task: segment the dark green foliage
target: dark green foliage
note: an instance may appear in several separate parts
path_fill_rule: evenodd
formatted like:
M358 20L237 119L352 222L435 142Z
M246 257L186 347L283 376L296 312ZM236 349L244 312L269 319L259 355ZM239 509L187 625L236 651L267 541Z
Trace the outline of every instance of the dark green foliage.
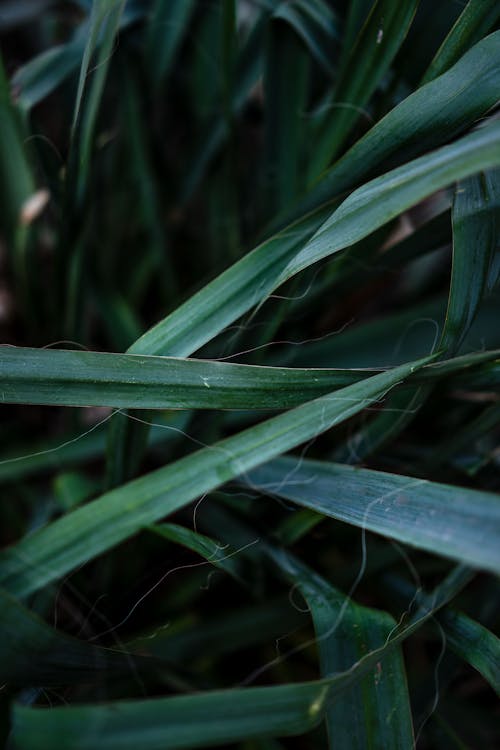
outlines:
M491 713L500 687L497 576L500 571L500 325L500 124L498 120L500 56L499 3L480 0L459 3L410 0L83 0L65 3L8 0L0 6L0 389L2 403L0 478L4 492L0 515L0 694L2 739L10 750L145 750L227 746L236 750L322 750L496 747L499 739Z

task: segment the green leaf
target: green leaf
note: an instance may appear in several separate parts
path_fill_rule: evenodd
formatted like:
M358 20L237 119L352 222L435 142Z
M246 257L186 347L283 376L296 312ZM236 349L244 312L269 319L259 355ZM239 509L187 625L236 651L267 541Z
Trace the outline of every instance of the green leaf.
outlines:
M329 169L297 204L294 209L278 217L271 225L274 229L283 227L308 211L312 211L332 198L357 185L364 179L425 152L447 142L470 126L498 102L497 80L500 75L500 30L485 38L470 50L448 71L435 80L423 86L408 96L377 123L360 139Z
M252 307L263 300L285 281L319 260L328 257L365 237L411 206L454 181L500 163L500 123L493 123L449 145L428 154L373 180L352 193L320 227L310 240L297 251L297 246L301 235L306 240L323 216L322 210L264 243L235 264L146 333L128 349L133 354L163 354L186 356L192 353ZM291 241L290 234L293 229L294 235Z
M233 558L237 551L231 548L227 545L222 545L210 538L197 532L191 530L177 524L158 524L147 526L148 530L168 540L181 545L195 552L204 558L208 562L226 572L238 581L242 580L238 560Z
M475 43L479 41L493 27L500 17L500 10L497 0L469 0L453 27L440 47L424 76L422 83L426 83L440 75L448 69Z
M76 172L73 178L71 171L68 180L76 179L75 191L77 202L82 199L89 172L91 151L97 116L115 41L125 0L93 0L88 37L82 60L72 124L73 151L70 155L70 168ZM92 74L90 76L90 64L97 49L97 54Z
M111 678L126 675L140 667L151 666L152 660L127 653L95 646L55 630L0 588L0 682L15 686L48 686L65 685Z
M477 313L487 286L489 273L494 253L500 245L500 170L494 170L470 178L458 184L455 194L452 216L453 226L453 260L447 313L439 347L444 352L454 353L461 345Z
M322 514L389 537L436 554L446 556L495 573L500 573L500 552L496 539L500 531L500 498L494 494L432 482L427 480L318 461L303 460L298 465L295 457L282 457L248 473L244 480L250 486L294 502Z
M402 651L396 647L377 663L375 670L354 686L340 695L326 710L326 719L331 749L363 749L370 746L378 748L409 748L413 741L412 721ZM396 621L386 613L360 606L330 585L326 580L286 553L273 553L273 557L304 596L313 619L317 641L322 678L327 678L333 674L347 670L362 659L366 654L384 646L396 628Z
M500 696L500 640L496 635L480 624L464 614L449 607L445 607L438 615L438 620L445 632L447 645L459 656L478 670L496 692Z
M148 64L148 69L155 87L159 87L167 75L181 44L196 4L193 0L155 0L150 14L145 41L145 57Z
M0 555L0 584L16 595L23 596L64 575L78 565L93 558L134 534L141 528L183 507L201 495L331 428L382 397L430 359L426 358L380 374L300 406L189 455L167 466L154 471L111 491L23 539Z
M64 406L104 406L124 408L155 409L287 409L340 388L355 384L381 372L383 368L364 369L290 368L245 365L205 360L64 350L53 350L0 346L1 399L4 403L45 404ZM500 350L493 350L430 364L411 378L418 383L427 383L482 366L486 368L491 361L500 358Z
M119 702L48 709L13 706L13 739L18 750L50 750L53 746L53 738L57 735L59 743L69 750L126 750L140 745L145 750L162 750L166 746L171 750L211 746L254 737L284 736L304 733L318 724L333 701L367 674L377 674L377 663L416 630L455 595L468 579L468 572L460 568L453 571L437 588L429 598L432 603L423 603L409 625L394 632L387 644L370 652L348 670L319 681L275 686L204 692L192 695Z
M309 170L309 180L315 179L338 153L363 109L387 72L392 61L403 41L411 24L418 4L418 0L377 0L373 5L367 18L353 46L337 81L331 110L328 114L314 149Z

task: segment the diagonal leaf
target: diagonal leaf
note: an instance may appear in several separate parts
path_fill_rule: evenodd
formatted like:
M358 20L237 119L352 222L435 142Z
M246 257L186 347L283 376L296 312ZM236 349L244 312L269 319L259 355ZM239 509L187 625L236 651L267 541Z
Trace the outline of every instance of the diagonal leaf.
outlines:
M439 614L437 619L443 627L446 635L446 643L455 653L478 670L496 692L500 696L500 640L496 635L480 624L464 614L449 607L445 607Z
M498 102L497 80L500 75L500 30L485 38L470 50L448 71L438 78L413 92L370 129L366 135L355 143L330 169L325 172L293 209L277 218L272 225L274 231L284 226L305 213L314 209L374 174L406 161L446 142L470 126Z
M125 675L139 668L148 666L148 659L131 654L94 646L86 642L59 632L51 627L2 590L0 591L0 682L15 686L48 685L59 685L114 678Z
M500 10L497 0L469 0L462 12L436 54L425 74L422 83L426 83L440 75L452 66L473 44L477 42L494 27L500 16Z
M141 528L183 507L201 495L329 429L379 399L419 368L428 362L428 358L396 368L317 399L257 425L130 482L77 509L27 537L0 555L0 584L17 596L23 596L64 575L78 565L93 558L134 534Z
M500 530L500 498L494 494L431 482L427 480L318 461L303 460L298 465L295 457L282 457L250 472L244 480L253 487L274 494L320 513L437 554L446 556L492 572L500 573L500 552L497 541Z
M323 258L328 257L365 237L411 206L454 181L500 163L500 123L494 123L451 144L426 155L371 181L351 194L333 214L320 227L314 236L297 252L297 243L290 240L289 231L277 235L251 252L146 333L129 348L130 353L152 354L189 355L248 310L263 300L277 287L295 274ZM307 218L291 229L306 238L316 229L321 210L317 216Z
M309 173L310 180L315 179L331 161L342 147L349 132L390 66L409 29L418 5L418 0L377 0L373 5L367 18L340 72L336 85L333 106L322 128L313 152Z
M275 687L263 687L204 692L192 695L50 709L13 706L13 739L18 750L52 750L54 735L67 750L120 750L135 749L139 743L144 750L163 750L166 746L171 750L219 745L223 743L256 737L297 735L310 730L322 720L330 704L339 696L376 668L377 663L406 638L414 632L454 595L468 579L468 572L458 568L435 591L428 604L424 602L411 624L395 633L384 646L370 652L348 670L316 682L288 684Z

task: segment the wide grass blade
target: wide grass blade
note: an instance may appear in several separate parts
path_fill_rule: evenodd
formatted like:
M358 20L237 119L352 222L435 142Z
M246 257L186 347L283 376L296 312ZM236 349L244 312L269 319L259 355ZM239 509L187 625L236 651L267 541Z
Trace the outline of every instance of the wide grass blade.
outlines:
M409 748L413 741L412 721L402 652L400 648L394 648L377 663L376 670L333 701L326 711L326 719L331 749L363 749L370 746L389 748ZM396 622L389 614L360 606L332 586L323 578L288 554L274 553L272 557L304 596L314 622L322 677L327 679L331 675L348 669L371 651L384 647L396 627Z
M465 585L469 578L468 571L460 568L451 573L420 608L407 626L395 631L384 645L368 653L348 670L316 682L288 684L279 686L210 691L192 695L136 701L115 702L102 705L86 705L53 709L13 707L13 741L20 750L50 750L55 733L62 745L69 750L123 750L136 748L138 743L146 750L162 750L166 746L171 750L211 746L254 737L299 735L313 728L323 719L328 708L337 697L355 685L370 672L373 680L378 673L377 664L443 606ZM143 727L148 727L147 736Z
M239 261L142 336L128 351L132 353L162 354L188 356L252 307L265 299L271 292L285 281L319 260L328 257L367 236L405 210L431 194L455 181L490 167L500 165L500 123L493 123L451 144L426 155L371 181L351 194L342 204L320 227L314 236L298 251L295 243L290 241L289 233L297 230L306 236L317 227L314 219L308 219L269 240Z
M134 534L141 528L183 507L196 498L228 481L314 437L346 419L377 400L430 360L426 358L388 371L296 408L205 448L107 493L96 500L72 512L25 538L0 555L0 584L17 596L24 596L61 577L78 565L93 558Z
M500 552L497 541L500 530L500 499L494 494L431 482L427 480L318 461L303 460L298 465L295 457L282 457L249 473L243 480L251 486L294 502L322 514L411 545L441 555L496 573L500 573Z
M103 406L132 409L288 409L337 389L357 383L381 372L383 368L364 369L290 368L246 365L206 360L62 350L50 350L0 346L0 369L1 395L3 403L46 404L62 406ZM472 370L480 377L482 372L491 373L491 362L500 358L499 349L429 364L412 376L412 382L428 383Z
M497 80L500 75L500 30L485 38L460 58L452 68L435 80L413 92L379 121L340 158L332 167L325 172L293 209L283 214L272 223L273 230L284 226L300 216L361 183L363 179L422 154L445 143L472 125L498 102Z

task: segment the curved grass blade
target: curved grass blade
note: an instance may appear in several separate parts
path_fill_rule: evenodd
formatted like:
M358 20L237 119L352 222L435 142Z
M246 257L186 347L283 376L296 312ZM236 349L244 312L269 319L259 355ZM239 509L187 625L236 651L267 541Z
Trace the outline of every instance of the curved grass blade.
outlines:
M100 679L113 679L152 665L153 661L143 657L95 646L55 630L0 588L0 682L13 686L51 686L80 683Z
M326 720L331 748L351 750L370 747L407 748L413 745L412 720L402 652L400 648L394 648L376 664L376 670L337 698L326 710ZM270 554L304 597L314 622L322 677L327 678L333 674L346 670L361 660L365 654L384 646L397 624L389 614L358 605L332 586L323 578L287 553L276 552Z
M292 0L292 2L281 2L273 13L273 18L282 20L287 22L303 40L311 54L323 68L330 77L335 72L332 60L339 42L338 22L332 8L322 0Z
M311 211L374 174L415 157L450 140L475 122L499 102L497 81L500 74L500 30L485 38L470 50L446 73L412 93L370 129L366 135L358 141L328 170L319 179L293 209L277 218L272 224L271 231L275 231L307 212Z
M421 606L409 625L396 631L383 647L370 652L348 670L316 682L288 684L275 687L264 687L211 691L192 695L175 697L48 709L13 706L13 740L18 750L52 750L54 736L69 750L134 750L139 745L146 750L180 750L184 748L207 747L244 739L301 734L313 728L324 718L326 710L338 696L355 685L367 674L377 675L377 663L406 638L414 632L463 587L469 579L469 571L459 568L454 570Z
M298 252L296 243L290 241L288 233L298 231L305 237L318 226L314 216L303 221L282 235L278 234L251 252L146 333L129 348L130 353L163 354L186 356L199 348L236 319L264 299L282 283L310 265L337 252L367 236L405 210L434 192L459 179L500 164L500 123L494 123L453 143L394 170L368 183L351 194Z
M472 324L487 287L489 271L494 253L500 245L500 171L498 169L468 178L457 186L452 213L453 235L453 259L447 312L439 348L444 352L453 353L459 349Z
M143 527L183 507L196 498L228 481L314 437L355 414L383 396L430 360L426 358L396 368L317 399L245 430L234 436L197 451L175 462L132 481L75 510L22 540L0 555L0 584L17 596L24 596L61 577L78 565L93 558L134 534Z
M500 695L500 639L493 633L483 626L466 615L447 606L439 613L438 620L444 629L446 636L447 645L458 655L481 673L498 695Z
M500 498L495 494L431 482L427 480L318 461L303 460L297 465L296 457L281 457L248 473L243 481L258 489L294 502L324 515L329 516L433 553L445 556L494 573L500 573L500 551L497 541L500 530Z
M168 524L157 524L146 526L148 530L172 542L183 546L197 553L207 561L227 573L240 582L242 579L238 558L235 558L236 550L231 548L227 545L221 545L211 538L177 524L170 523Z
M446 71L475 43L485 36L500 18L500 10L497 0L470 0L467 4L439 49L431 63L422 80L422 84L429 82Z

